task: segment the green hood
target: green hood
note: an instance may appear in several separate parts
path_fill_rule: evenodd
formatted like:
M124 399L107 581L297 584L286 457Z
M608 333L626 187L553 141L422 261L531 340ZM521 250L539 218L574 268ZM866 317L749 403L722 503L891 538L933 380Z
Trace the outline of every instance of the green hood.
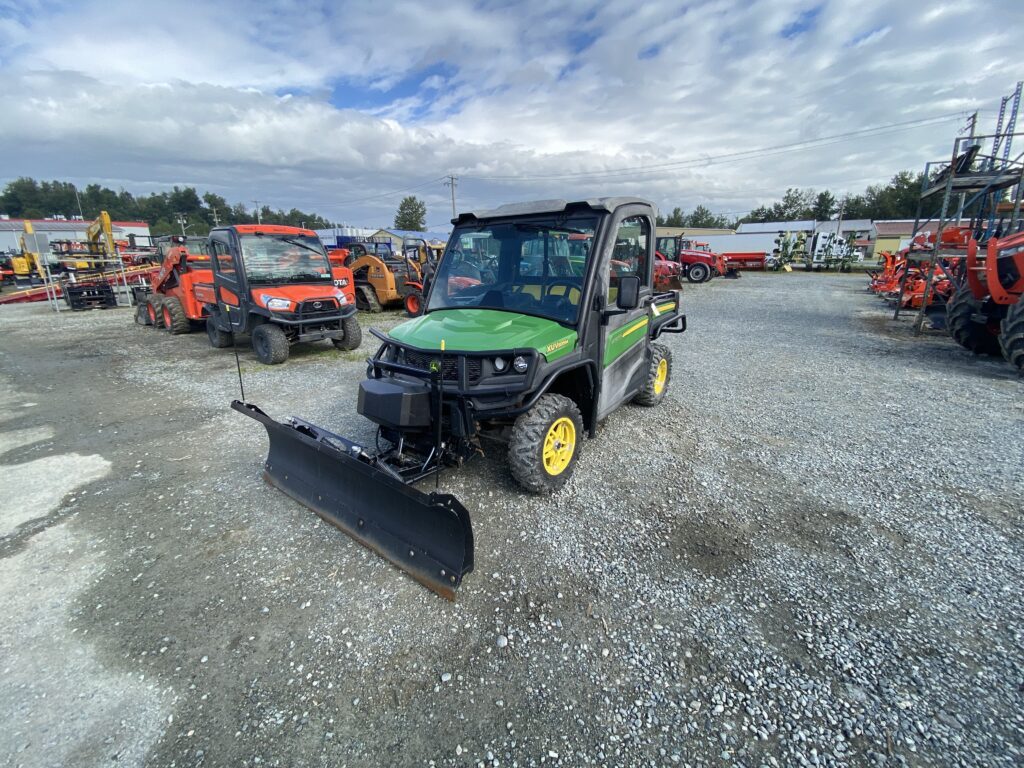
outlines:
M435 311L401 324L390 331L390 336L399 341L421 349L440 350L443 339L446 351L488 352L525 348L535 348L550 361L570 352L576 348L577 333L553 321L529 315L485 309L449 309Z

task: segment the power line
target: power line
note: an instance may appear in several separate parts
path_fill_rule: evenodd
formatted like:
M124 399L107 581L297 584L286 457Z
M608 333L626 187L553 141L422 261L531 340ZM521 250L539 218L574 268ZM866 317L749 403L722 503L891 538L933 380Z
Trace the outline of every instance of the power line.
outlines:
M959 112L901 122L869 127L824 137L742 151L649 165L613 169L573 172L560 174L522 175L465 176L475 180L514 180L518 181L541 180L560 180L585 177L610 178L626 174L644 174L692 166L704 166L722 162L764 157L839 143L853 138L899 132L917 127L960 119L965 113Z
M378 199L388 197L406 192L417 190L430 185L445 181L448 177L444 176L442 177L434 178L416 185L388 192L336 202L335 205L344 205Z

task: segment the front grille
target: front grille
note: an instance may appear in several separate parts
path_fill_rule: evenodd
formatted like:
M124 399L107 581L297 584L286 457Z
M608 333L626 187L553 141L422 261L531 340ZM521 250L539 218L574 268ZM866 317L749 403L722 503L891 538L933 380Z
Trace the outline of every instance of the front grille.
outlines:
M454 355L445 355L442 362L440 353L426 353L409 350L405 350L405 364L430 371L432 361L437 361L442 364L442 379L446 381L458 381L458 373L459 357ZM465 357L467 383L472 384L480 380L482 373L482 359L478 357Z
M299 311L303 319L331 316L337 313L338 305L335 299L331 298L308 300L303 302L300 306ZM314 305L320 304L319 308Z

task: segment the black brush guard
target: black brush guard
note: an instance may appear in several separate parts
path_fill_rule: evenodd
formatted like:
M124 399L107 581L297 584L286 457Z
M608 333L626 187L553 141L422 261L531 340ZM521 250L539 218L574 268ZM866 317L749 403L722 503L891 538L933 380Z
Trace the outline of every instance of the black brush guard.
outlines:
M360 445L296 418L281 424L254 405L236 400L231 408L263 424L269 436L269 451L265 466L265 478L276 487L303 504L359 542L386 558L425 586L451 600L463 577L473 569L473 536L469 513L453 495L434 492L424 493L407 484Z

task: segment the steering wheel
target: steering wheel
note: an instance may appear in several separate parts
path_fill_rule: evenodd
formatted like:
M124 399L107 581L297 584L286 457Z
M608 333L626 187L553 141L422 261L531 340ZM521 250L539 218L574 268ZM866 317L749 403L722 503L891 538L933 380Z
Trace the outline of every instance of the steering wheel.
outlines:
M552 296L551 289L556 286L566 286L566 291L559 297L569 301L570 292L574 290L582 297L582 292L578 283L574 280L561 278L548 281L544 286L544 297Z

